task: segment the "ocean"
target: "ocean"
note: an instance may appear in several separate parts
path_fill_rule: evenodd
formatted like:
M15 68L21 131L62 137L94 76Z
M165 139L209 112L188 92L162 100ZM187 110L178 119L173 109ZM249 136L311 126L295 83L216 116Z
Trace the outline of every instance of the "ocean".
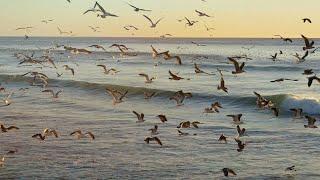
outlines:
M305 62L297 64L294 56L296 52L303 54L303 39L293 39L293 43L287 43L277 39L194 39L172 38L165 39L153 38L80 38L31 37L27 41L20 37L0 37L0 78L1 86L6 88L6 92L0 92L2 98L12 91L12 104L0 107L1 123L7 126L16 126L21 129L0 134L0 154L5 156L5 163L0 169L0 177L19 179L53 179L57 178L74 179L86 178L91 179L223 179L222 167L232 168L237 174L236 179L319 179L320 151L319 141L320 135L319 129L303 128L308 120L293 118L290 108L302 108L305 114L320 117L320 86L316 81L311 87L307 86L307 76L302 74L305 69L312 69L317 74L320 69L320 52L310 53ZM55 61L57 69L49 65L19 65L20 60L14 57L14 53L22 53L30 55L34 52L34 57L41 57L45 50L56 44L89 49L92 54L72 54L60 48L51 51L50 55ZM44 72L49 78L48 89L63 90L59 97L54 99L50 94L41 92L45 88L29 85L33 78L29 75L20 76L31 71ZM240 137L247 144L242 152L237 152L237 144L233 138L237 135L236 126L227 114L243 114L241 128L245 128L248 136ZM270 110L257 108L254 90L280 107L280 117L275 117ZM180 55L183 65L177 65L174 60L153 59L150 44L160 51L169 50L172 55ZM245 62L244 73L235 75L230 72L234 70L234 65L228 63L228 56L246 55L252 59L242 59L238 62ZM122 103L113 105L111 96L106 93L106 88L128 92ZM59 138L49 137L42 141L30 137L46 128L55 129L59 134ZM181 121L200 121L199 128L186 128L181 130L191 135L185 136L178 136L177 127ZM163 143L162 147L154 142L146 144L144 139L150 135L149 129L158 124L158 136ZM170 97L179 90L192 93L192 97L185 99L182 106L178 106ZM138 56L120 56L117 48L109 48L114 43L125 44ZM87 138L78 139L68 134L79 129L92 132L95 136L94 140ZM226 70L222 72L229 94L216 90L221 80L216 68ZM217 101L221 103L220 113L204 113L204 109ZM104 74L99 64L119 70L115 75ZM153 83L146 84L139 73L145 73L156 78ZM216 75L198 74L194 73L194 63L198 64L201 69ZM131 111L136 111L145 115L145 122L136 124L137 118ZM169 70L186 79L178 81L169 80ZM148 100L144 99L144 92L156 92L155 96ZM227 144L217 141L222 133L229 138ZM156 116L160 114L166 115L168 121L162 124ZM106 51L87 47L94 44L104 45ZM269 82L280 78L291 78L299 81ZM67 65L75 70L74 76L68 71L64 70L63 65ZM285 168L295 165L296 172L286 172ZM273 61L268 58L278 52L278 61ZM12 155L4 155L10 150L17 149L16 153ZM190 42L192 41L206 46L198 46ZM56 72L63 75L58 78ZM284 54L279 54L280 49Z

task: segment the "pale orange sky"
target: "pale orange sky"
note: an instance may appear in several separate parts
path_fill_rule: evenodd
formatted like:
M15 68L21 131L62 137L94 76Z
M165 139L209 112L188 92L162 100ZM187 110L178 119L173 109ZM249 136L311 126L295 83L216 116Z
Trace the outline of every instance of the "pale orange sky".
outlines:
M134 32L135 36L153 36L157 37L168 32L176 37L209 37L211 34L214 37L271 37L275 34L280 34L287 37L299 37L301 33L313 38L320 37L320 15L319 11L320 4L320 0L309 0L307 1L295 0L208 0L205 3L200 0L136 0L127 1L117 0L102 0L98 1L107 11L119 15L119 18L109 17L105 19L96 18L95 13L81 14L87 9L92 7L95 2L94 0L73 0L70 4L65 0L12 0L8 1L1 1L0 21L1 25L0 32L0 36L22 36L26 33L23 31L15 31L16 27L27 26L34 26L35 28L28 34L32 36L60 36L57 29L57 26L66 31L72 30L75 36L103 36L105 37L130 36L133 31L127 32L122 26L130 24L137 26L140 30ZM153 10L145 13L153 19L164 18L155 29L149 28L149 23L140 13L134 12L132 8L127 5L126 1L139 7ZM185 27L184 22L178 22L177 19L183 19L185 16L193 20L197 20L200 22L192 27ZM214 16L214 18L198 17L194 11L196 9L202 11ZM101 26L101 33L94 32L87 26ZM313 24L304 24L301 19L305 17L311 17ZM204 22L207 26L216 28L216 31L207 32L204 27ZM40 23L44 19L54 19L54 21L48 24Z

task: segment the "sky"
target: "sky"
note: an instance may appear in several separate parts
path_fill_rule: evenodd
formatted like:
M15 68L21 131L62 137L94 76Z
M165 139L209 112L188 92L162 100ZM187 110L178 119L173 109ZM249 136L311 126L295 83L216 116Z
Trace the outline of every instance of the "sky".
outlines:
M31 26L35 27L27 34L30 36L61 36L56 28L59 27L64 31L73 31L73 36L116 37L129 37L133 36L142 37L158 37L163 34L169 33L176 37L250 37L254 38L265 37L271 37L276 34L280 34L285 37L300 37L300 34L304 34L309 37L316 38L320 38L320 15L319 10L320 4L320 0L310 0L306 1L296 0L206 0L206 2L199 0L97 0L107 11L118 15L118 18L108 17L105 19L98 18L95 13L89 13L83 16L84 11L93 7L95 0L71 0L71 4L64 0L1 0L0 5L1 9L0 14L0 36L24 36L26 33L24 30L15 31L17 27ZM149 23L141 14L146 14L152 19L156 19L163 18L156 28L150 28ZM200 21L191 27L186 27L184 22L176 21L183 18ZM133 4L138 7L153 10L150 12L135 12L127 3ZM126 25L134 25L140 29L137 31L127 31L122 27ZM205 12L214 17L200 17L195 13L195 9ZM301 19L306 17L311 18L313 24L304 24ZM87 26L99 26L102 32L94 32ZM47 24L40 22L46 19L54 19L54 21ZM205 28L204 24L215 29L208 32Z

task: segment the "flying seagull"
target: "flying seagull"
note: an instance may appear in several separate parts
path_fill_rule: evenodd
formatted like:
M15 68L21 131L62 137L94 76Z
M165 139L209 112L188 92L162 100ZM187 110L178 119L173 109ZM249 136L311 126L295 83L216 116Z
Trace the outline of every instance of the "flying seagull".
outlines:
M120 17L116 15L105 11L105 10L97 1L94 6L95 9L97 5L98 7L103 14L98 14L97 17L100 17L104 19L105 18L108 16L115 17Z
M228 60L232 62L234 64L235 70L236 71L232 71L232 74L237 74L245 72L243 69L245 65L245 62L241 62L243 63L239 66L239 63L234 59L230 57L228 57Z
M163 18L158 19L155 23L147 16L146 15L142 15L151 23L151 27L150 25L151 28L155 28L157 25Z
M133 8L135 9L133 10L137 12L142 11L152 11L150 10L139 8L135 6L128 3L127 4Z
M308 23L312 23L311 19L307 18L304 18L302 19L303 23L310 22Z
M313 48L314 42L315 41L310 41L308 38L303 35L300 36L304 39L305 43L305 47L303 47L303 50L313 49L314 47Z
M197 16L204 17L202 16L207 17L212 17L207 14L203 12L196 10L194 11L199 15Z

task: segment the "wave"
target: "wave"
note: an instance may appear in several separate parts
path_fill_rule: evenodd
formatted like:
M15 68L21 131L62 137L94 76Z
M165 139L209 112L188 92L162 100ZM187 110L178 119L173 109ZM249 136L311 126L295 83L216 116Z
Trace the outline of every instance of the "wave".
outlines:
M128 90L128 96L143 96L143 92L155 92L157 96L162 98L160 99L166 99L172 96L176 91L170 90L158 89L154 89L143 87L128 86L112 84L101 83L97 83L82 81L67 80L49 79L49 83L54 87L72 88L80 90L97 92L104 93L106 87L117 90L122 91ZM280 108L282 112L286 112L289 113L291 108L302 108L306 114L316 115L320 114L320 99L312 97L300 97L296 95L288 94L274 94L276 95L263 96L267 99L271 100L276 106ZM214 100L222 102L224 104L230 104L228 105L243 107L243 106L250 107L255 107L256 103L256 97L254 94L246 96L237 96L229 95L221 96L213 94L203 93L197 93L191 92L193 96L192 99L198 102L209 102L210 100ZM10 82L24 83L31 82L33 78L19 75L12 75L0 74L0 81L3 82L5 81Z
M30 47L16 47L12 48L0 48L0 52L18 53L18 52L23 53L28 53L35 52L36 56L37 54L41 54L47 49L40 49L37 47L32 48ZM176 55L174 54L185 57L190 57L195 59L199 58L200 59L225 59L226 57L221 55L205 54L207 53L202 54L198 54L192 53L192 54L177 52L170 51L171 54ZM113 56L119 54L120 54L119 50L114 48L106 51L99 50L90 48L82 47L92 52L93 54L88 55L84 55L82 56L99 55L103 56L108 55ZM132 50L128 51L128 56L124 56L126 57L145 56L152 56L152 53L151 48L144 51L138 50L139 51ZM62 49L56 49L50 51L53 52L57 54L69 54L71 53L67 51ZM47 47L45 48L49 48L51 47ZM82 54L78 54L79 56Z

